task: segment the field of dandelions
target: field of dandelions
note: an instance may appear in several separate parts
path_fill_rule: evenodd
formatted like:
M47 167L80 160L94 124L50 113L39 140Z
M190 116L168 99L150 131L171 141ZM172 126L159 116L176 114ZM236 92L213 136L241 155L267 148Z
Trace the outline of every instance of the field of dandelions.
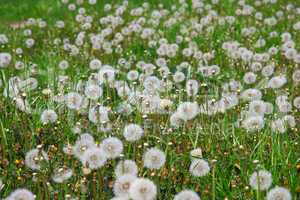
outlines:
M0 0L0 199L9 200L226 200L300 200L300 1L295 0L126 0Z

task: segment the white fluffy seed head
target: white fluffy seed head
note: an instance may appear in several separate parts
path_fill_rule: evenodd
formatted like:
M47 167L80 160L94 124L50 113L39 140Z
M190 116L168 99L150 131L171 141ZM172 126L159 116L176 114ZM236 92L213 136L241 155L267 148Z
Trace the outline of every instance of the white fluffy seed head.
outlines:
M199 112L199 107L197 103L195 102L184 102L180 104L177 109L177 112L179 116L182 120L187 121L192 119L196 117L196 116Z
M207 175L209 173L210 169L208 162L203 159L193 159L191 164L189 170L192 175L196 177L201 177Z
M116 196L119 196L129 198L129 190L131 185L135 180L137 177L130 174L126 174L117 178L115 182L113 187L113 191Z
M91 5L95 5L97 2L97 0L88 0L88 3Z
M164 164L166 160L166 156L165 153L160 150L156 148L151 148L147 150L143 156L144 167L151 169L157 169L161 168Z
M109 122L109 111L108 107L96 105L89 110L88 117L90 121L96 124L105 124L105 123Z
M243 80L246 84L251 84L255 83L257 75L255 73L251 72L248 72L244 75Z
M125 160L123 161L119 161L116 167L114 172L115 172L116 177L119 177L125 174L129 174L135 176L137 176L138 172L138 168L135 162L131 160Z
M260 191L266 190L271 186L272 182L272 177L271 173L265 170L260 170L256 172L255 172L250 176L249 183L252 188L256 190L262 190Z
M18 88L22 91L30 91L35 90L38 86L38 82L36 78L35 78L29 77L31 78L28 78L19 82L18 83Z
M249 111L252 112L257 113L257 114L262 116L266 113L267 109L265 102L260 100L253 100L255 101L251 101L249 105Z
M190 96L194 96L198 93L199 87L199 83L195 80L188 80L186 84L186 91L189 97Z
M83 103L83 98L79 93L73 92L68 93L65 97L65 101L68 108L78 110L80 109Z
M133 81L137 80L139 76L139 72L135 70L132 70L127 73L127 78L129 81Z
M60 169L56 169L56 170L52 176L52 180L57 183L61 183L67 180L72 177L73 173L73 171L72 170L67 168L68 169L62 168L58 168Z
M58 117L55 111L50 109L48 110L44 110L41 115L41 119L42 123L46 123L44 124L50 123L54 123L57 119Z
M100 86L92 84L91 84L87 86L86 85L85 92L84 90L86 96L88 96L86 97L93 100L97 100L100 97L102 96L103 92L102 88Z
M298 70L300 69L296 70L293 72L292 79L295 83L299 83L300 81L300 70Z
M290 102L286 101L285 102L278 104L278 108L280 112L285 113L291 112L292 108L292 104Z
M185 80L185 74L182 72L178 71L173 75L173 79L175 83L179 83Z
M144 131L143 130L139 125L135 124L130 124L126 126L125 127L123 132L123 136L124 136L126 140L131 142L139 140L143 135Z
M160 80L155 76L150 76L146 78L143 83L145 89L149 91L153 92L161 90L161 80Z
M271 122L271 126L272 132L283 133L285 133L287 129L286 130L286 125L283 119L279 118L279 119L274 120Z
M266 108L266 114L271 114L272 113L274 108L273 104L269 102L265 102Z
M174 128L179 128L184 122L179 113L177 112L173 113L170 117L170 122L171 126L176 127Z
M274 66L272 65L268 65L264 67L261 72L263 76L268 77L272 75L274 71Z
M244 90L241 94L241 98L246 101L260 100L262 98L262 94L260 90L256 89L249 88L251 89Z
M262 116L249 116L251 117L247 117L244 121L243 119L242 126L244 128L249 132L252 132L260 130L264 127L264 120Z
M100 148L94 147L95 148L91 148L87 150L86 150L81 158L81 161L83 165L91 169L97 169L101 167L106 163L107 159L107 157L104 151Z
M191 190L184 190L175 195L175 196L173 200L200 200L200 199L199 195L195 192Z
M101 68L102 64L102 62L101 61L97 59L92 59L94 60L91 60L89 64L89 68L93 70L97 70Z
M153 200L155 199L157 194L157 190L156 186L151 180L144 178L137 178L132 184L129 190L129 195L132 200Z
M123 145L122 141L115 137L108 137L101 142L100 147L105 153L107 157L108 158L113 159L119 157L120 155L123 151Z
M35 195L30 191L27 189L19 188L21 189L17 189L10 194L7 198L7 200L33 200L35 199Z
M292 196L290 192L286 188L280 187L278 187L278 186L270 190L267 194L267 195L266 199L269 200L292 200Z
M12 58L11 54L7 53L0 53L0 68L4 68L8 66L10 63L12 59Z
M48 156L45 151L41 151L38 149L32 149L26 153L25 160L25 165L31 169L34 170L38 170L42 167L41 166L42 161L47 161L49 160Z
M130 200L128 198L124 197L114 197L109 200Z
M68 68L69 66L69 64L67 60L63 60L61 61L60 61L58 65L60 69L64 70Z
M96 147L94 140L94 139L90 134L86 133L84 135L83 133L80 137L76 142L72 149L73 152L76 158L81 159L84 154L88 149Z
M297 108L300 109L300 96L296 97L295 97L293 101L293 105Z
M112 83L115 79L116 72L115 69L110 66L104 65L99 71L96 76L98 83L101 84Z
M273 89L277 89L282 87L287 81L286 77L282 75L283 76L276 76L270 79L267 85L269 87Z
M283 120L287 125L291 127L295 127L296 125L295 117L292 115L285 115L283 118Z

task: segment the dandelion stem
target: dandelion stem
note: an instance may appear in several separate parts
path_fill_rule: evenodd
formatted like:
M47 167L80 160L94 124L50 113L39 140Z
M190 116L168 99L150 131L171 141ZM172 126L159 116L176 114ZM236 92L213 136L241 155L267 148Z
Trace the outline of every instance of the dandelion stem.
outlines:
M215 178L215 166L213 166L212 171L212 200L215 200L216 198L216 193Z

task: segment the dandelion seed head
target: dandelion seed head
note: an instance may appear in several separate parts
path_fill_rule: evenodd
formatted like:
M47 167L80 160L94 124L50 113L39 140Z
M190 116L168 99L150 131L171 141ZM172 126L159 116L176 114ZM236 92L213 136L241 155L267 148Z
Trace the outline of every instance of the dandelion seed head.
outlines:
M7 198L9 200L33 200L35 199L35 195L30 191L27 189L23 189L19 188L21 189L17 189L10 194Z
M42 123L48 124L46 123L52 123L56 122L56 121L58 117L58 116L54 110L44 110L41 115L41 119Z
M105 153L107 157L113 159L119 157L123 150L123 144L121 140L115 137L108 137L101 142L100 147Z
M126 140L131 142L139 140L139 139L143 136L144 132L140 125L134 124L129 124L127 125L126 125L124 129L123 136L124 136Z
M47 161L49 160L48 156L45 151L41 151L38 149L32 149L26 153L25 160L25 165L31 169L35 170L39 170L41 167L41 162L43 161Z
M166 161L166 157L165 153L160 150L156 148L151 148L147 150L143 156L144 167L151 169L158 169L162 167L165 163Z
M143 178L137 178L131 185L130 189L129 190L129 195L131 199L136 200L153 200L155 199L157 194L157 190L156 186L151 180Z
M130 174L126 174L117 178L115 182L113 187L113 191L116 196L119 196L129 198L129 190L132 184L136 179L137 177Z
M202 159L193 159L191 164L189 170L192 175L196 177L201 177L207 175L209 173L210 169L208 162Z
M122 161L119 161L118 164L117 164L114 172L115 172L116 177L119 177L125 174L129 174L135 176L137 176L138 172L138 168L135 162L131 160L126 160Z
M106 153L100 148L94 147L86 150L82 156L81 159L82 164L93 170L95 169L99 169L101 167L105 164L107 160L107 156Z
M271 173L265 170L260 170L258 171L253 173L250 178L249 183L252 188L256 190L262 190L260 191L266 190L271 186L272 182L272 177Z
M290 192L286 188L280 187L278 187L278 186L270 190L267 194L267 195L266 199L269 200L292 200L292 197Z
M191 190L184 190L175 195L175 196L173 200L200 200L200 199L199 195L195 192Z

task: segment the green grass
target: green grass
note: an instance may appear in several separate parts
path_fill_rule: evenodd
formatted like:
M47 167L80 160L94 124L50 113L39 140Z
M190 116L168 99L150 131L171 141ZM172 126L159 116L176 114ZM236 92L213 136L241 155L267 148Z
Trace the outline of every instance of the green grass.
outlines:
M64 199L67 194L85 199L108 199L112 197L112 191L108 184L115 180L113 171L116 161L110 161L102 168L84 176L82 170L82 164L74 158L65 155L62 149L67 143L74 144L78 136L71 131L77 121L84 125L84 132L90 132L97 142L112 134L98 132L97 126L88 122L87 116L69 110L62 106L51 101L46 96L41 94L42 89L49 88L54 92L58 92L57 81L58 75L68 75L70 79L66 92L73 90L80 79L86 80L91 71L87 69L89 60L94 57L100 58L102 62L116 65L119 57L116 53L109 55L90 51L89 47L82 48L88 55L81 54L73 57L64 52L59 48L55 49L51 43L55 37L67 37L74 38L77 26L72 20L75 13L70 13L58 0L0 0L0 32L6 33L13 42L7 46L1 47L0 51L7 51L22 46L25 39L21 30L12 31L8 26L13 23L24 21L30 17L46 19L50 26L41 31L36 27L31 28L37 43L33 49L25 49L23 57L14 56L14 61L21 60L27 65L24 71L18 71L11 67L1 71L1 78L5 87L10 76L18 75L23 78L30 76L29 62L38 64L38 76L39 86L37 90L26 92L26 99L32 102L33 114L29 115L21 112L16 108L11 99L5 98L1 87L0 103L0 177L5 185L0 192L0 197L6 197L16 188L25 187L34 192L38 199ZM192 122L179 129L169 129L167 116L149 115L145 121L143 114L136 112L129 116L112 115L113 125L113 135L122 138L122 129L127 123L132 122L147 126L150 121L150 127L145 130L146 135L140 142L132 144L124 142L124 158L136 160L140 171L139 175L151 178L159 188L158 200L172 199L174 195L184 189L192 189L198 192L203 200L240 200L251 199L262 200L267 192L261 192L258 198L256 192L249 187L249 177L258 167L272 172L273 182L272 187L278 185L288 188L291 192L294 200L300 199L300 190L299 161L300 149L299 124L284 134L276 134L268 127L257 133L248 133L243 129L234 127L233 124L238 118L239 111L246 107L241 103L237 108L225 113L221 113L214 116L200 116ZM220 87L231 78L235 77L241 79L243 75L242 63L230 60L221 48L222 42L234 39L249 47L261 36L267 36L271 30L264 29L250 38L241 37L241 29L247 25L255 25L255 22L240 18L231 28L229 25L219 26L214 23L215 32L200 34L193 39L204 53L214 48L216 55L212 64L219 64L223 71L217 78L206 78L196 73L196 61L183 58L180 54L170 60L172 73L176 71L175 66L182 61L192 61L191 77L209 85L207 88L201 86L199 97L195 99L200 102L204 99L204 94L218 96L218 91L212 86ZM158 56L154 49L149 49L146 42L139 40L123 41L125 59L135 55L137 60L154 61ZM199 178L192 177L188 171L190 161L189 152L196 147L202 147L203 157L211 162L211 171L209 175ZM156 146L167 153L167 164L160 170L147 170L142 167L141 159L144 151L149 146ZM33 172L24 165L25 153L43 143L43 149L47 150L50 160L39 172ZM54 183L51 179L53 169L64 164L74 171L73 177L63 184ZM114 109L122 101L113 90L104 85L104 96L99 102ZM47 108L55 109L59 114L57 123L45 125L40 122L40 113ZM172 110L176 108L179 102L191 100L183 93L179 93L173 88L170 93L163 93L161 97L173 99L174 104ZM165 31L165 37L174 42L182 24L189 25L187 21L177 23L170 29L164 29L161 24L158 28ZM221 13L234 14L236 5L226 0L216 9ZM260 11L270 17L274 12L287 3L287 1L280 1L271 8L263 6ZM102 8L107 0L87 11L94 16L96 21L103 15ZM274 27L278 32L293 31L289 23L282 21ZM162 1L150 0L151 9L157 8L158 3L162 3L169 8L174 4L171 0ZM284 90L292 91L291 96L299 96L299 87L289 82ZM53 24L60 19L66 20L66 30L53 30ZM57 66L62 59L69 60L71 67L66 71L59 70ZM294 65L283 59L274 60L277 66L289 66L289 77ZM265 48L256 50L261 52L269 47L280 44L279 40L268 40ZM271 91L263 98L273 103L275 95ZM80 191L79 183L86 183L88 190L88 194ZM139 0L128 1L131 8L142 4ZM299 121L299 110L293 110L293 114ZM294 35L294 41L299 41L299 32ZM119 79L125 80L125 73L118 75ZM252 161L259 160L259 166ZM198 15L189 12L189 16ZM52 40L42 41L46 37ZM91 29L96 32L97 26ZM295 44L299 50L299 43ZM36 182L32 177L34 173ZM296 4L296 1L288 1Z
M15 22L20 22L25 20L31 17L42 18L49 16L52 16L49 19L63 16L59 6L58 1L52 0L25 0L27 1L19 0L1 0L0 2L1 6L0 7L0 11L1 27L2 29L9 24Z

